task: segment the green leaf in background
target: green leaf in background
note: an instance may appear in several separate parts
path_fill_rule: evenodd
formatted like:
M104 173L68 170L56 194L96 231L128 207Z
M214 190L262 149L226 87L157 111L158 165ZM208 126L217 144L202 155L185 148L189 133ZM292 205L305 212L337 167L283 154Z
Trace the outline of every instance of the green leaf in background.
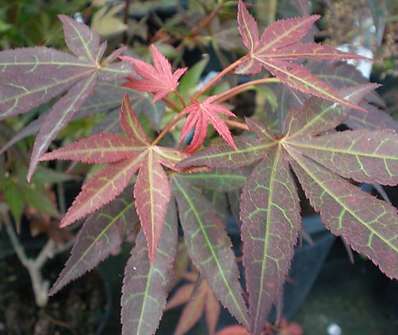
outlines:
M42 184L48 185L56 183L60 183L77 179L78 178L74 176L69 174L57 171L56 170L43 167L38 167L38 168L33 178L33 182L37 183Z
M9 179L4 181L4 179L0 181L1 186L1 190L4 194L4 197L7 204L16 223L19 227L24 207L24 201L20 193L20 189L18 188L16 183Z
M103 37L108 37L119 34L127 30L127 25L123 21L121 16L117 16L126 6L122 3L119 4L107 9L107 6L104 6L96 12L93 16L91 26L95 31Z
M209 61L209 57L206 55L203 59L190 68L182 78L179 85L178 89L183 97L190 97L195 91L197 87L203 73Z

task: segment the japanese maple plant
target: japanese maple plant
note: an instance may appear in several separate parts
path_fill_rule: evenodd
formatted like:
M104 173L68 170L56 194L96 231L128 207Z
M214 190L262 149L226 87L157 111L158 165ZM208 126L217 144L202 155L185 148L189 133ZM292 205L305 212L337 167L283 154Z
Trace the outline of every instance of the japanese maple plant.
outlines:
M153 64L123 54L125 49L119 49L103 59L106 43L100 44L98 35L83 24L61 15L69 53L43 47L9 50L0 53L0 115L2 119L23 113L50 100L54 101L52 108L23 130L27 135L37 132L28 175L29 180L40 161L64 160L103 165L99 171L90 175L60 224L65 227L89 216L84 222L65 267L49 294L54 294L67 284L91 269L110 255L126 240L134 245L125 270L121 302L123 334L151 335L155 333L165 307L173 277L173 266L176 257L179 224L182 229L188 253L201 278L206 280L206 288L250 334L261 334L272 306L279 302L296 245L302 230L298 190L299 184L315 211L319 212L323 223L332 233L343 238L351 248L371 259L388 277L398 278L398 218L395 207L358 188L358 183L393 185L398 184L398 136L392 128L395 123L388 115L374 106L377 85L360 80L343 81L348 72L340 73L341 81L324 66L315 74L313 61L342 61L362 57L313 42L308 35L319 17L311 16L279 20L271 24L260 34L256 23L243 2L239 0L237 23L246 54L232 63L189 95L180 94L179 83L188 69L182 67L173 71L170 63L154 44L149 47ZM284 109L280 127L275 127L267 114L239 120L231 110L230 99L256 86L279 83L297 98L288 111ZM46 154L47 147L69 121L98 112L95 104L100 99L120 110L120 132L99 132ZM239 270L224 221L203 192L204 188L222 192L240 189L240 216L244 280L239 280ZM160 128L149 129L148 123L142 124L141 114L150 113L146 108L138 114L134 100L148 94L166 105L169 117ZM232 74L258 75L253 79L212 95L214 88ZM130 241L137 221L142 229L134 241ZM213 140L208 133L209 124L221 138ZM180 140L173 142L171 134L178 134ZM110 96L108 91L114 89L119 93Z

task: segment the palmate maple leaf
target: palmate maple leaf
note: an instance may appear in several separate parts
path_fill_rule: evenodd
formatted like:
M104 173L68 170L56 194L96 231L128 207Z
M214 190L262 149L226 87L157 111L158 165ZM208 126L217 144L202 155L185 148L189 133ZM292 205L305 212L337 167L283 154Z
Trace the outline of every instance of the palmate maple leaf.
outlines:
M398 181L398 134L391 129L381 129L375 130L361 129L338 132L334 129L346 121L349 111L341 106L312 96L300 110L293 110L285 120L283 136L276 136L266 127L248 119L247 124L256 137L242 136L235 138L238 148L234 151L223 143L207 148L176 165L182 168L205 166L212 168L236 168L257 163L243 187L240 204L241 230L243 245L243 258L249 295L250 333L259 335L264 327L267 315L271 308L280 298L301 227L300 204L293 172L313 207L319 213L326 227L334 234L343 238L352 248L370 259L389 277L398 279L398 217L396 208L388 203L362 191L349 181L395 185ZM340 93L344 98L356 103L378 85L366 84L344 89Z
M123 86L143 92L149 92L154 94L154 102L158 101L165 97L170 93L176 90L180 77L186 72L187 68L179 68L173 74L171 64L157 48L155 45L151 45L150 50L154 65L152 65L135 58L127 56L118 57L123 61L125 61L133 65L135 72L142 78L138 79L129 78L127 82Z
M342 52L330 46L313 43L304 43L300 41L308 34L315 21L319 19L318 15L280 20L273 23L266 28L260 38L256 21L251 15L247 9L243 1L239 0L238 9L238 25L243 44L249 51L247 59L237 70L238 73L245 74L255 74L259 72L264 68L286 85L301 92L339 103L348 107L362 111L367 111L363 108L351 103L343 98L329 85L315 76L301 64L296 62L305 59L335 61L351 59L363 59L365 58L355 54Z
M100 36L86 25L61 14L59 18L63 25L64 37L69 52L62 52L55 49L44 47L22 48L0 51L0 120L29 112L34 108L50 102L51 108L40 108L40 117L31 122L28 126L21 130L20 134L24 136L38 133L32 151L29 169L27 176L28 182L32 177L41 157L47 150L50 144L64 127L74 119L88 113L88 109L84 110L95 96L98 89L101 85L107 85L127 75L131 70L129 65L122 62L114 63L115 58L110 56L123 52L123 48L115 50L107 59L103 57L107 46L106 42L100 43Z
M149 140L140 124L138 119L131 107L128 97L126 95L123 100L120 117L120 123L125 135L119 135L104 133L93 135L42 156L41 161L57 159L78 161L88 163L109 164L95 175L88 179L61 222L61 226L65 227L97 210L114 199L127 187L135 173L139 171L134 190L135 205L148 245L149 258L153 260L162 230L171 193L168 177L162 166L174 169L174 165L185 155L174 149L151 145Z
M192 130L194 131L192 140L185 150L186 152L191 153L193 152L202 145L206 138L208 125L211 124L221 136L232 148L237 148L228 127L219 115L235 117L235 115L223 105L213 101L215 97L211 97L201 102L197 101L186 107L183 112L188 114L188 116L180 134L180 142L187 138Z
M174 294L167 304L166 309L171 309L186 304L182 312L177 326L174 335L184 335L197 323L203 314L205 314L209 335L214 335L221 310L221 307L218 301L206 280L199 277L198 273L192 272L188 272L184 276L188 283L180 287Z

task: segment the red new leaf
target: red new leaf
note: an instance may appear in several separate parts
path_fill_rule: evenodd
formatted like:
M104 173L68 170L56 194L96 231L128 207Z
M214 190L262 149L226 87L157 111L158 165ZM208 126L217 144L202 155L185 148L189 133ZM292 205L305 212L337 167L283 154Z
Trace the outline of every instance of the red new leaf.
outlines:
M140 79L129 79L125 86L143 92L149 92L154 94L154 101L160 100L166 96L171 92L175 91L178 85L178 79L185 73L186 68L177 69L173 74L171 65L167 59L162 55L155 45L151 45L150 49L154 65L151 65L142 61L131 57L125 56L120 57L121 60L132 64L136 73L142 78Z
M304 59L325 60L334 61L350 59L359 59L364 58L354 54L341 52L329 46L320 45L315 43L304 43L301 41L307 34L319 16L312 16L282 20L273 23L265 29L260 39L259 37L257 25L241 0L238 7L238 23L243 43L249 51L247 59L237 70L238 73L259 73L262 67L269 71L283 83L295 89L304 93L313 95L362 111L366 111L361 107L351 103L342 98L333 88L310 73L305 67L300 64L292 63L295 61L300 61Z
M213 102L214 98L209 98L202 102L195 102L185 108L183 112L189 114L180 135L180 142L188 136L192 130L194 131L192 141L185 151L189 153L193 152L202 145L206 137L208 124L211 124L222 137L232 148L236 149L236 145L233 139L229 129L225 123L220 117L220 115L235 117L235 115L224 106Z

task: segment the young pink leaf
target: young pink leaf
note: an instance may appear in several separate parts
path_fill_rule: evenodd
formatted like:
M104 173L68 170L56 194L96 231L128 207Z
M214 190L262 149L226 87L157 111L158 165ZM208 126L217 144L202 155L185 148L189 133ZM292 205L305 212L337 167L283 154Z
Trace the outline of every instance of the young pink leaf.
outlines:
M91 177L83 186L81 191L74 201L72 205L68 210L61 222L61 227L65 227L82 218L94 212L111 201L121 193L126 188L135 172L139 169L145 158L145 154L143 153L133 159L125 160L110 165L106 167L94 176Z
M195 102L185 108L184 112L188 114L187 119L182 129L180 136L180 142L186 138L193 129L194 131L193 139L190 144L185 151L189 153L193 152L202 145L206 137L208 124L211 124L220 135L231 147L235 149L237 148L228 127L219 116L220 115L235 117L235 115L224 106L213 102L213 98L209 98L202 102Z
M130 78L123 86L144 92L149 92L154 94L154 101L158 101L165 97L171 92L175 91L178 85L179 78L184 74L187 69L185 68L177 69L173 74L171 65L167 59L162 55L155 45L151 45L150 48L151 53L154 64L153 66L142 61L128 56L124 56L118 57L123 61L130 62L133 66L135 71L142 79L134 79Z
M140 220L141 225L146 237L148 245L149 257L150 261L153 262L161 235L167 210L167 206L171 196L170 186L167 175L162 167L157 153L149 149L143 162L140 169L134 189L134 196L136 203L136 207Z
M151 262L148 257L148 251L145 234L141 231L137 238L135 246L132 251L131 256L126 266L123 281L121 304L122 335L153 335L158 327L163 311L166 305L167 296L172 283L172 278L171 274L176 254L178 238L177 231L178 221L177 221L175 201L171 200L169 206L167 216L164 225L164 231L157 249L155 260Z
M149 140L139 120L130 103L128 95L124 95L121 108L120 119L120 123L121 127L127 136L131 138L132 141L135 141L144 145L149 145Z
M82 139L81 139L74 143L68 144L61 148L45 154L40 159L40 161L57 160L67 160L78 161L91 164L96 163L112 163L135 156L143 150L143 147L136 147L134 143L128 138L109 133L101 133Z
M264 161L258 164L244 186L241 197L241 211L240 216L243 223L241 228L243 245L243 261L246 273L246 283L249 294L249 308L251 319L251 334L259 335L265 326L267 318L273 304L277 303L281 296L283 287L289 268L300 228L300 208L295 183L290 173L288 163L281 148L277 147L268 154Z

